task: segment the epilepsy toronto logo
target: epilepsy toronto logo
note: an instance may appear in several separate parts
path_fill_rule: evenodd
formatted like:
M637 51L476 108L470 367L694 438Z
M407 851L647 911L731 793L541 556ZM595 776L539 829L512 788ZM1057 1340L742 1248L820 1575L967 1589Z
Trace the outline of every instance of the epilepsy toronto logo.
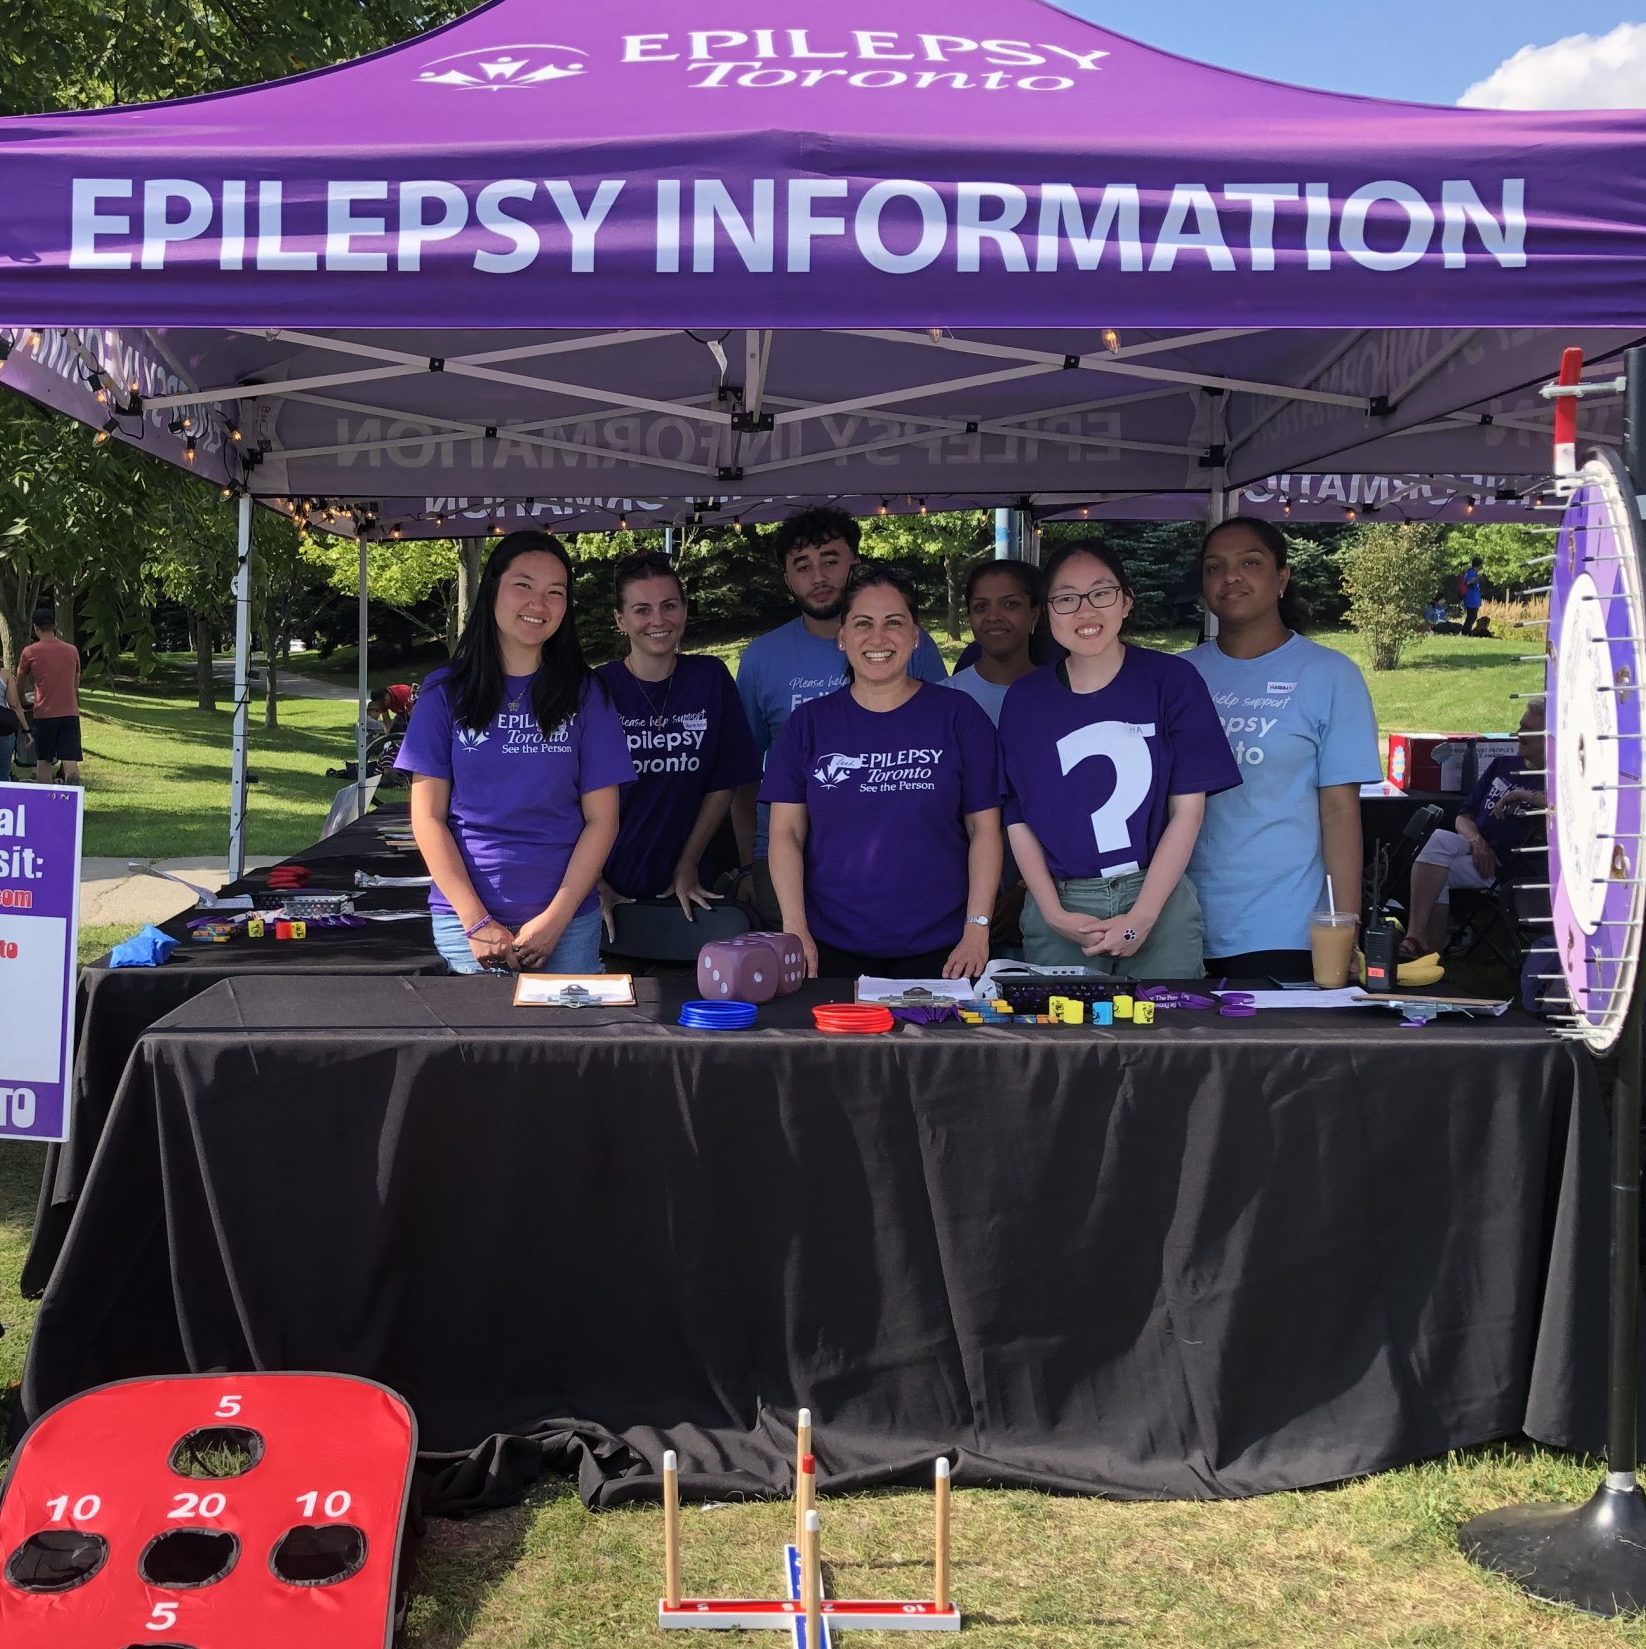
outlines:
M814 770L813 776L818 783L826 787L835 787L842 783L850 772L859 770L869 765L869 758L865 756L852 756L834 752L822 760Z
M425 65L417 78L421 83L462 89L495 91L541 87L554 81L580 76L586 72L587 63L567 61L568 57L583 58L588 55L577 48L554 44L528 44L492 47L451 55Z
M484 730L476 730L460 723L455 729L455 736L459 747L468 750L476 749L487 741L488 733Z

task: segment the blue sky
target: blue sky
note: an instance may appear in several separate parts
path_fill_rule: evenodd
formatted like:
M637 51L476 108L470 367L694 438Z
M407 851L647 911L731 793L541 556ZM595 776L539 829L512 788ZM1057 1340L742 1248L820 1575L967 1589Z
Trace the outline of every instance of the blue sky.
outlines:
M1628 6L1575 0L1551 7L1547 0L1232 0L1056 0L1065 9L1143 41L1188 56L1275 79L1341 91L1451 105L1471 83L1482 80L1523 45L1545 45L1578 32L1601 36L1620 24L1646 21L1646 0Z

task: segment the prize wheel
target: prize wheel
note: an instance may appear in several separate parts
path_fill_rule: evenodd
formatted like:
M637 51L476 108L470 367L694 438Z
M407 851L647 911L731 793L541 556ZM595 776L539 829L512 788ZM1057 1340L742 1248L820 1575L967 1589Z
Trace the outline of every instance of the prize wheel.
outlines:
M1641 521L1633 484L1617 455L1598 450L1578 473L1559 532L1551 592L1546 667L1549 854L1553 936L1577 1034L1597 1054L1611 1048L1621 1033L1633 999L1638 971L1643 895L1642 834L1643 735L1641 691L1646 676L1646 613L1643 609Z

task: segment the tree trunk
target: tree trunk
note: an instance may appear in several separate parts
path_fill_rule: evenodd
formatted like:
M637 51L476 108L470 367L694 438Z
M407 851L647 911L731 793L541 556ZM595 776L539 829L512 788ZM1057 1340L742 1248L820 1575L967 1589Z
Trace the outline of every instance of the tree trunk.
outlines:
M486 546L485 538L465 538L458 540L459 558L456 623L455 628L456 636L460 636L473 606L480 581Z
M0 661L10 678L16 672L19 654L32 639L32 614L36 604L39 586L37 578L19 568L0 574Z
M278 728L278 683L279 642L277 613L279 604L271 598L264 603L265 702L264 714L265 728L270 729Z
M951 640L962 641L962 613L963 585L959 574L969 559L969 551L948 555L944 561L946 601L947 605L946 624Z
M215 636L211 621L203 615L196 614L193 624L193 636L196 654L197 708L202 711L215 711L217 705L213 660Z

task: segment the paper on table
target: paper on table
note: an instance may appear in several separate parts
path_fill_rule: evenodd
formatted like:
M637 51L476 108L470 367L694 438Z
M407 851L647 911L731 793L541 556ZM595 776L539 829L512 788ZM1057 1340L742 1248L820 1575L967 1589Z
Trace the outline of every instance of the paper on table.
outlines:
M394 876L378 875L356 871L354 877L355 886L362 888L406 888L427 887L431 885L432 877L428 875L418 876Z
M1218 991L1211 993L1219 996L1237 994L1257 1009L1313 1010L1318 1009L1337 1009L1375 1004L1376 1000L1358 986L1335 989L1306 989L1241 992Z
M894 997L903 997L911 991L918 990L940 999L961 1001L973 999L974 987L968 979L949 980L940 978L920 979L899 979L869 976L859 977L856 986L856 1000L863 1002L877 1002Z
M633 978L630 974L564 975L522 973L516 977L514 1005L549 1005L553 1006L586 1005L610 1006L635 1004Z

